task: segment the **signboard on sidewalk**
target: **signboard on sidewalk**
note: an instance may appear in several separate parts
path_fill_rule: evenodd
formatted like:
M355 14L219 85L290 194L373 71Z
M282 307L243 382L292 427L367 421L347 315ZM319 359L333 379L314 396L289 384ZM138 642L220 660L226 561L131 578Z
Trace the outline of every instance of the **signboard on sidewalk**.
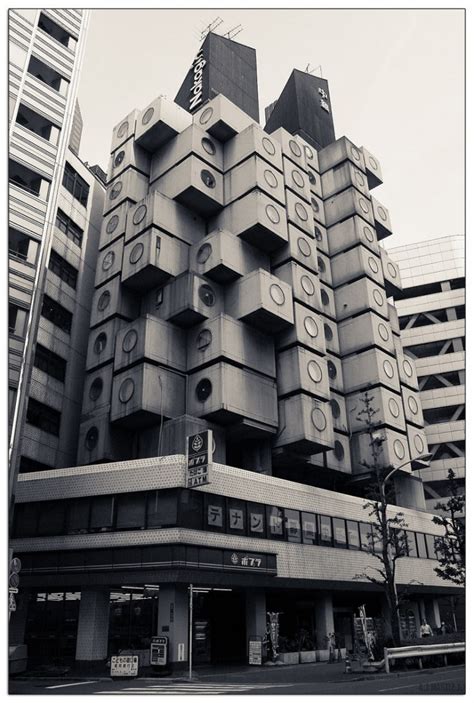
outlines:
M248 648L249 656L249 665L262 665L262 637L257 637L255 638L249 639L249 644Z
M213 438L211 429L193 435L187 436L186 447L186 488L192 488L209 483L209 466L212 462L212 456Z
M150 650L150 664L154 666L166 666L168 662L168 637L164 636L154 636L151 641Z
M138 661L139 659L137 655L121 655L117 656L112 656L111 660L110 677L136 677L138 674Z

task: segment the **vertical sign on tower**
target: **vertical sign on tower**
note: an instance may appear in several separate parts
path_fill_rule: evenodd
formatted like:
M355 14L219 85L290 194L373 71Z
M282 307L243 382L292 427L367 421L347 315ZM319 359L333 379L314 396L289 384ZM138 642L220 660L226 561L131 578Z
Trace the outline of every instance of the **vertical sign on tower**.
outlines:
M209 483L209 466L212 461L212 456L213 438L211 429L187 437L186 446L186 488L192 488Z

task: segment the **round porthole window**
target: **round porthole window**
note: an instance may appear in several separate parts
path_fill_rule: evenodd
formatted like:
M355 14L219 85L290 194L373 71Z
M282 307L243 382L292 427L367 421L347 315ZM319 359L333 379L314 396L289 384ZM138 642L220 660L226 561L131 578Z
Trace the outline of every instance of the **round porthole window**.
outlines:
M315 226L314 233L315 233L315 237L318 242L321 242L323 238L322 232L321 231L319 227Z
M206 306L211 307L215 304L215 294L213 290L210 286L206 284L202 284L199 288L198 294L200 299Z
M152 118L154 114L154 108L150 106L145 112L142 118L142 124L145 125L149 123Z
M204 264L209 258L212 252L212 246L208 243L204 243L199 249L196 256L197 262L200 264Z
M94 352L98 355L102 353L104 351L107 344L107 335L103 332L101 332L96 338L94 342Z
M307 171L308 175L309 181L311 185L316 185L317 181L315 176L314 173L310 170Z
M379 269L379 267L376 260L375 261L374 257L369 257L368 260L369 266L371 270L375 273L378 273Z
M216 180L211 172L205 169L203 170L202 170L200 175L202 181L206 187L214 189L216 185Z
M377 305L381 307L384 303L384 299L382 294L380 290L376 289L374 289L372 293L373 297L374 300Z
M318 271L323 274L326 270L326 266L323 260L319 255L317 258L318 267Z
M119 400L123 403L127 403L132 397L134 393L135 387L134 381L130 378L126 378L122 383L119 390Z
M125 156L125 152L124 150L120 150L115 157L114 162L114 167L118 167L123 161Z
M211 155L215 155L216 151L216 147L214 143L207 137L203 137L201 140L201 144L203 149L207 154Z
M305 184L304 181L303 177L300 172L295 169L295 170L292 171L291 176L292 174L292 179L295 185L300 188L303 188Z
M382 340L384 341L388 341L389 339L389 332L387 328L383 323L379 323L378 328L379 334Z
M212 391L212 384L210 380L204 377L197 385L195 391L196 396L199 401L203 402L211 395Z
M365 237L367 241L372 243L374 240L374 234L372 230L369 227L365 226L364 225L363 232Z
M89 390L89 397L92 401L96 401L102 393L103 387L103 382L101 378L97 376L92 383Z
M393 366L390 361L386 360L383 363L383 367L384 371L388 378L393 378L394 376L394 371Z
M328 360L327 363L328 370L328 374L331 379L335 379L337 376L337 368L335 364L330 360Z
M409 396L408 401L408 405L410 410L413 414L417 414L418 412L418 404L416 400L413 396Z
M100 296L97 303L97 307L99 311L103 311L107 308L110 303L111 297L110 292L106 289Z
M353 146L351 148L351 153L354 159L358 161L360 160L360 154L358 150Z
M321 289L321 299L322 303L324 306L328 306L330 303L330 299L328 294L325 289Z
M313 160L314 159L314 155L313 152L308 146L304 145L304 151L307 159L309 160Z
M264 178L267 184L272 188L276 188L278 185L278 181L276 177L273 172L268 169L264 171Z
M302 203L298 202L295 205L295 211L296 215L299 219L303 221L307 221L308 219L308 213L306 209L303 205Z
M316 383L320 383L322 379L322 372L321 368L318 363L314 360L310 360L307 365L308 374L312 380Z
M405 359L403 362L403 369L407 377L412 377L413 373L413 369L411 363Z
M366 202L363 198L360 198L359 200L359 204L361 209L364 213L368 214L370 210L369 207Z
M275 155L276 151L275 147L272 141L266 137L265 136L262 140L262 145L265 151L270 155Z
M324 325L324 332L326 341L332 341L333 337L333 332L330 326L326 323Z
M315 287L313 281L307 275L303 275L301 278L301 285L305 293L310 296L314 295L315 291Z
M135 211L133 217L133 224L137 225L141 223L145 217L147 213L147 206L143 204L142 203Z
M201 124L205 124L209 121L213 114L213 110L211 107L207 107L201 114L199 118L200 125Z
M314 212L319 212L320 208L320 207L317 201L313 196L311 199L311 205Z
M325 429L327 425L327 421L325 416L321 409L314 407L311 413L311 419L312 423L317 430L321 432Z
M420 453L424 452L425 447L423 439L421 435L420 434L416 434L414 438L414 442L416 450Z
M386 221L387 219L387 215L385 210L380 206L378 206L377 209L378 215L380 216L381 220Z
M197 349L201 351L205 349L211 344L212 340L212 334L210 330L206 328L200 331L198 335L196 345Z
M105 271L109 270L113 265L115 258L115 254L113 251L109 251L104 257L102 263L102 269Z
M130 329L126 334L122 342L122 348L124 352L128 353L132 351L135 347L137 343L138 339L138 335L135 329Z
M112 187L110 193L110 200L113 200L117 198L120 194L122 190L123 185L121 181L117 181Z
M121 138L125 136L128 133L129 125L128 121L124 121L119 127L117 131L117 137Z
M132 264L136 264L141 258L144 252L144 246L142 242L138 242L138 243L134 245L130 253L129 258L129 262Z
M378 164L375 159L371 156L369 156L368 159L370 166L375 170L379 169L378 168Z
M265 209L267 216L272 223L277 224L280 222L280 216L277 210L273 205L269 204L268 204Z
M330 399L330 405L333 419L337 419L340 417L341 413L340 407L338 402L334 399Z
M337 440L335 442L334 453L337 460L340 461L343 459L345 454L343 446L341 442Z
M304 321L304 326L306 331L309 336L313 338L317 337L317 336L319 332L318 326L314 318L307 316Z
M296 141L290 139L289 143L289 147L291 151L296 157L300 157L302 156L302 152L300 147Z
M396 278L397 276L397 271L393 263L392 262L388 262L387 267L389 273L392 278Z
M359 171L355 171L355 179L357 183L361 186L365 186L365 182L363 177L361 173Z
M87 431L85 439L85 445L88 450L92 450L96 447L98 440L99 436L99 432L97 427L93 426Z
M285 295L283 289L277 284L272 284L270 287L270 295L272 299L276 304L280 306L284 304L285 300Z
M309 243L305 238L301 237L299 237L297 241L297 245L300 252L303 256L308 257L311 255L311 247Z
M391 414L396 418L400 416L400 411L399 406L395 399L391 398L390 397L388 404L389 409Z
M117 227L119 223L119 219L118 215L113 215L107 223L106 228L106 232L109 234L113 233Z
M403 459L405 456L405 448L402 442L398 439L396 439L393 444L393 448L396 455L399 459Z

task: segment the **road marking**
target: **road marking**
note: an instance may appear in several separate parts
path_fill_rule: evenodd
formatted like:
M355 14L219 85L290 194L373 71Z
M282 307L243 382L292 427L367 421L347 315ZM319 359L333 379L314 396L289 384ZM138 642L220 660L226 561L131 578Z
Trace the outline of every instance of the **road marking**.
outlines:
M143 687L129 687L119 690L105 690L94 692L97 694L103 694L107 695L114 694L130 695L137 694L155 695L159 694L164 695L184 695L188 694L215 695L230 693L236 693L259 689L283 687L288 687L288 684L245 684L193 683L160 684Z
M431 683L437 683L436 679L435 681L428 681L421 683L419 682L408 685L383 689L379 689L378 692L382 692L398 690L423 685L428 685ZM461 680L457 677L455 678L447 679L443 678L441 684L450 681L457 681Z
M45 688L50 689L54 689L68 687L82 685L93 683L96 683L95 679L90 681L80 682L65 684L56 685L52 686L48 686Z

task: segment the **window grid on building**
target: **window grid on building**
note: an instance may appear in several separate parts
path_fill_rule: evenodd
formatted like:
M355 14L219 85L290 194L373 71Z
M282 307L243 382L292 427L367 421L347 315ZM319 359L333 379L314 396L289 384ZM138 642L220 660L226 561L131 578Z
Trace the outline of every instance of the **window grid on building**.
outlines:
M49 269L59 277L63 281L72 288L75 289L77 285L78 271L75 267L70 264L53 249L50 254Z
M41 314L42 316L64 331L69 334L72 326L72 314L61 305L45 294L43 297L43 304Z
M63 181L63 185L73 196L77 200L86 208L87 204L89 190L89 186L83 178L76 172L68 162L66 162L64 172Z
M56 226L72 241L79 247L81 247L84 232L73 220L60 209L58 208L56 218Z
M57 436L59 435L60 427L61 413L47 405L32 398L30 398L28 402L26 421L30 424L50 434Z
M34 365L37 368L43 371L50 376L64 383L66 371L67 362L60 356L39 344L37 344L35 352Z

